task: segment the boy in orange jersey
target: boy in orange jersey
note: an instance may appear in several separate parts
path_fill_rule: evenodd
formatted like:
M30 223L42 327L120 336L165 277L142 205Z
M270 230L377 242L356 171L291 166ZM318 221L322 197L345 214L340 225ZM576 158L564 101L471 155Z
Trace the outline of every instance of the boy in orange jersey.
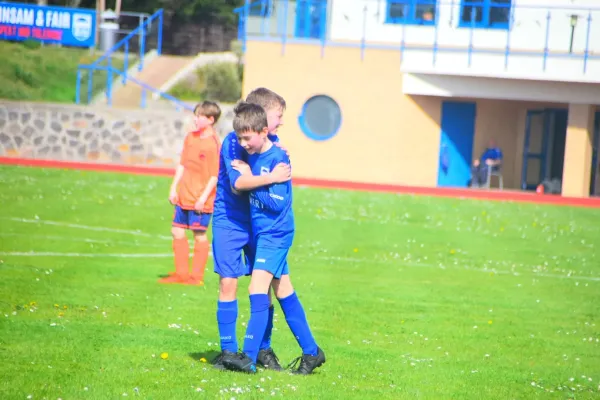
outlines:
M209 252L209 244L206 235L213 211L219 165L220 143L214 125L218 120L221 114L219 106L213 102L205 101L194 108L194 119L196 130L188 134L185 139L180 164L177 168L170 190L169 200L175 207L175 213L172 225L173 246L175 267L175 272L158 282L162 283L176 283L198 285L203 285L204 274ZM194 238L194 243L191 275L189 271L189 245L185 229L193 230Z

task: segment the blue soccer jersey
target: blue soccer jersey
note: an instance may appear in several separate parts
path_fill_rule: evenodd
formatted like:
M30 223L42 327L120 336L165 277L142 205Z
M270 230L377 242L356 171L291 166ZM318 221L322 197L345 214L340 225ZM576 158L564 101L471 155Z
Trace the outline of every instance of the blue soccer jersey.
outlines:
M251 226L247 192L235 192L234 187L237 179L242 175L231 166L232 161L236 160L248 161L248 153L240 146L235 132L232 132L227 135L222 144L220 156L220 162L213 216L213 226L231 229L249 230ZM275 143L279 140L276 135L269 135L269 139Z
M281 248L290 248L293 241L295 227L292 206L292 183L288 182L275 184L258 188L250 192L250 209L254 241L258 247ZM270 173L278 163L291 163L285 151L273 145L269 150L261 154L248 155L248 162L254 175L262 175Z

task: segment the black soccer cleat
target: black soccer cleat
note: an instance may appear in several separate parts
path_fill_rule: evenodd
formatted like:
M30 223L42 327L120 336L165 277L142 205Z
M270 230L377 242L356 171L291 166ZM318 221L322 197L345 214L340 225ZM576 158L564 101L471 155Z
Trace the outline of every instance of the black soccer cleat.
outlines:
M222 362L226 370L243 372L251 374L255 374L257 372L255 362L254 364L253 360L244 353L240 353L236 354L235 353L231 353L224 356Z
M257 359L257 365L269 370L278 371L284 371L280 364L278 359L272 348L264 349L259 351Z
M300 357L296 358L287 368L292 368L292 373L302 375L308 375L312 373L315 369L321 366L326 362L326 358L324 353L321 348L318 347L318 351L316 356L308 355L305 354ZM293 369L299 361L299 365L297 369Z
M212 363L214 368L220 370L224 370L226 369L224 365L223 364L223 359L226 357L232 357L230 356L237 354L227 350L223 350L213 361Z

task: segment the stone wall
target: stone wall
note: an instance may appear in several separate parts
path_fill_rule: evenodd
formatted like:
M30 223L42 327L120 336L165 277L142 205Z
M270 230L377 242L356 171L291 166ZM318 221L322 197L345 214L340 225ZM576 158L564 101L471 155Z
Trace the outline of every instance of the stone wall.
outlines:
M150 111L117 109L95 106L79 106L73 105L0 101L0 156L44 159L66 161L81 161L158 166L174 166L178 161L183 140L190 127L191 113L185 112L154 110ZM231 111L227 107L218 125L221 136L231 129Z

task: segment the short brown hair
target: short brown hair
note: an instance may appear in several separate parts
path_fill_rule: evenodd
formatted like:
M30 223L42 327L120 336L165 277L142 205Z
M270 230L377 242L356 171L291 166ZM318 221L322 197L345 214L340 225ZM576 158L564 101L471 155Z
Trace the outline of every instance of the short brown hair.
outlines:
M246 102L260 105L262 107L267 110L277 107L281 107L285 111L286 105L284 98L273 91L263 87L255 89L246 97Z
M221 115L221 110L218 104L214 102L210 101L204 101L196 105L194 109L194 115L199 116L204 116L208 118L213 117L214 119L214 124L218 121Z
M259 133L268 127L266 112L260 105L242 101L237 104L234 110L235 116L233 120L233 127L236 133L238 134L250 132L255 132Z

